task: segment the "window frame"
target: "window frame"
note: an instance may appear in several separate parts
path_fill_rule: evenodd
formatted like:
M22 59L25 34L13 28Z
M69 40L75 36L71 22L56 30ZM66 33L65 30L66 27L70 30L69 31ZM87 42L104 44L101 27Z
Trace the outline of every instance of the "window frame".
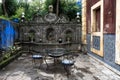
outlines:
M103 18L104 20L103 11L103 0L101 0L99 1L91 7L91 51L96 54L102 57L103 57ZM96 21L95 17L96 18L95 10L97 9L100 8L100 19L101 17L100 22L100 31L99 32L95 31L95 26L96 28L95 24L96 25L95 21L96 23L95 19ZM98 50L94 48L93 47L93 36L99 36L100 38L100 50Z
M119 16L120 12L120 4L119 6L120 0L116 0L116 36L115 49L115 63L120 65L120 21L119 23L120 19L120 14Z

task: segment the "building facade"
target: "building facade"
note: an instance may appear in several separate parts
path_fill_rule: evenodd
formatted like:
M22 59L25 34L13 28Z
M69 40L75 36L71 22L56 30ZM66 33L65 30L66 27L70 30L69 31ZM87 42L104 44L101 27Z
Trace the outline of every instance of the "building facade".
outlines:
M88 52L89 55L94 57L105 63L113 68L114 68L120 71L120 22L119 24L120 18L119 14L120 12L120 0L83 0L82 4L86 5L86 8L81 8L84 10L81 10L86 12L82 14L86 20L86 24L83 24L82 27L83 28L87 30L83 33L86 33L86 41ZM84 22L84 20L82 17L82 21Z

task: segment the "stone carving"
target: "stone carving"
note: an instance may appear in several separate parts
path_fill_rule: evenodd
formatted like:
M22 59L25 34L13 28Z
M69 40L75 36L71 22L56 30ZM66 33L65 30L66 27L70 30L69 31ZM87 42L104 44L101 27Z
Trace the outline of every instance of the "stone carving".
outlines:
M51 13L50 13L46 15L45 15L44 19L46 19L44 20L51 23L54 22L56 19L57 21L57 16L55 14Z
M46 39L51 42L52 41L54 40L54 29L52 28L48 28L46 31Z
M33 17L33 21L38 22L36 23L40 22L38 23L44 23L44 21L41 15L35 14Z
M56 14L52 13L53 11L53 6L51 5L49 5L49 12L46 16L45 14L44 20L50 23L55 22L53 21L57 20L57 18Z
M23 33L27 33L28 32L29 34L29 31L25 31L27 30L31 30L31 29L35 30L33 32L35 31L34 36L35 36L33 40L32 38L33 42L35 38L35 42L50 43L63 43L63 44L67 42L67 41L73 43L73 42L75 43L79 43L80 41L81 36L76 34L80 34L80 30L78 30L82 27L80 27L81 25L77 23L75 23L69 22L69 18L66 15L62 14L59 16L55 15L57 14L52 13L53 11L53 6L51 6L53 5L49 6L49 11L48 11L49 13L43 16L42 16L38 14L34 15L34 17L32 21L28 22L28 24L20 24L21 28L23 27L24 29L24 31L20 31ZM24 40L26 37L25 35ZM21 37L20 37L20 38L24 39Z
M34 22L44 23L48 22L49 23L56 23L54 24L59 23L68 23L69 21L69 19L67 18L68 17L62 14L59 16L55 15L57 14L52 13L53 11L53 6L51 4L49 7L49 13L47 14L43 17L37 13L38 14L35 14L33 18Z
M53 11L53 5L49 5L49 13L52 13Z

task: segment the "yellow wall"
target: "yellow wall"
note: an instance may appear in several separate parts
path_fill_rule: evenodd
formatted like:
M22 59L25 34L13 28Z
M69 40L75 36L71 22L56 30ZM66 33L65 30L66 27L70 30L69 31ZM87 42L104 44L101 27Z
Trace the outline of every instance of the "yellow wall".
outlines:
M86 0L82 0L82 43L85 44L86 44Z
M116 0L116 49L115 53L116 51L115 62L118 64L120 64L120 0Z

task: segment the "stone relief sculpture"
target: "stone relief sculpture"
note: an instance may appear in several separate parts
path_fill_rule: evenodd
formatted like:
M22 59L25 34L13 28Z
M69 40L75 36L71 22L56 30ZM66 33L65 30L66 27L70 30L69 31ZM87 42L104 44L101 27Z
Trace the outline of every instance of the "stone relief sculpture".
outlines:
M31 29L29 32L29 39L31 42L35 41L35 34L36 32L35 31Z
M53 5L49 5L49 13L52 13L53 11Z
M46 31L46 39L50 42L54 40L54 29L52 28L48 28Z
M48 12L50 12L44 16L42 16L37 13L33 16L33 20L29 22L29 25L27 25L29 27L25 28L27 27L24 27L24 30L28 29L26 28L31 28L33 30L35 30L31 32L33 33L29 33L32 31L29 32L27 31L21 31L24 32L28 34L29 34L28 37L29 40L32 41L46 43L50 43L48 42L55 43L62 43L71 42L71 43L75 41L76 43L78 40L79 39L75 37L80 36L78 35L74 36L74 34L78 34L81 33L77 31L81 31L77 29L80 29L80 26L76 23L69 22L69 18L66 15L62 14L58 16L57 15L53 13L53 6L51 5L50 4L49 8ZM24 25L21 24L21 26L25 26L26 26L24 23ZM26 34L25 38L27 36ZM30 27L33 27L33 29L32 28Z
M52 13L53 11L53 6L51 4L49 7L49 12L46 16L45 14L44 20L50 23L54 22L58 19L57 18L56 14Z

